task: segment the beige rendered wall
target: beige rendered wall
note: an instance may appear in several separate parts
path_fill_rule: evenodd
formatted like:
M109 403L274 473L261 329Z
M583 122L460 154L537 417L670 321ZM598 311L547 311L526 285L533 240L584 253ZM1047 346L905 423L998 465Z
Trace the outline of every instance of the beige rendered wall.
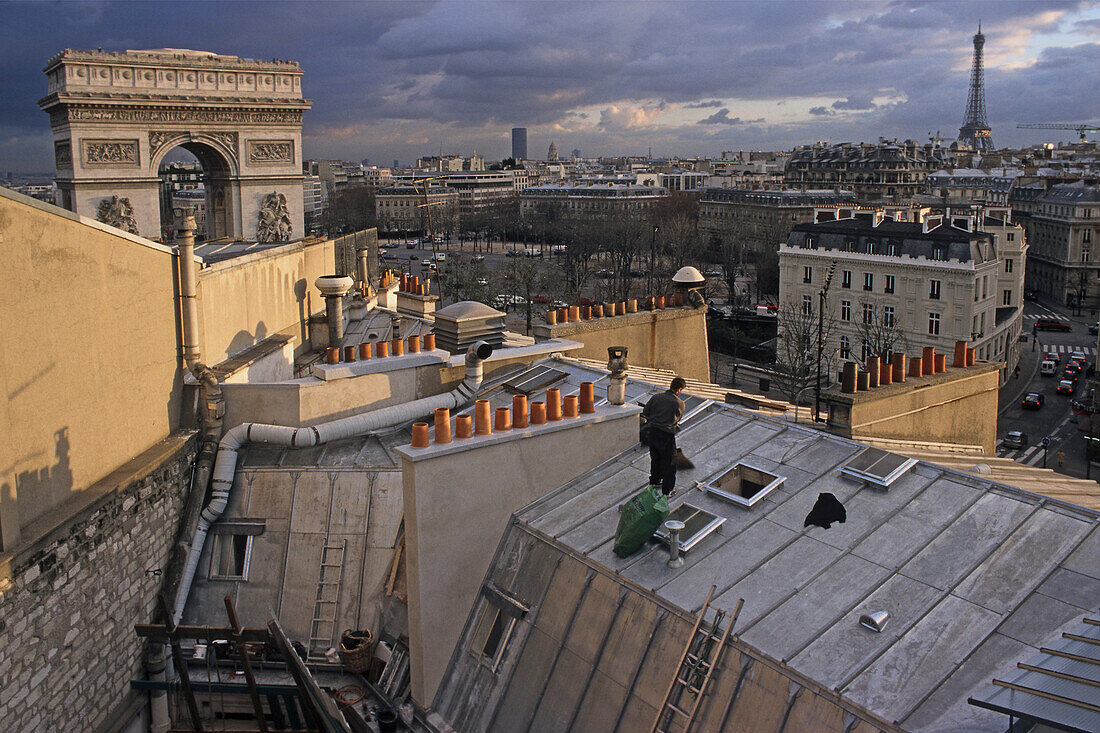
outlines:
M634 365L666 369L686 378L710 382L709 358L705 317L706 309L686 306L653 311L642 311L626 315L553 325L540 324L533 327L534 334L541 337L566 339L583 343L585 347L571 354L580 357L602 360L608 359L607 347L625 345L628 349L628 362Z
M946 373L916 378L908 377L905 383L876 388L853 395L830 395L830 401L851 402L850 419L840 432L850 437L868 437L981 446L985 455L995 454L999 372L1001 364L979 363L965 369L948 368ZM834 427L834 421L830 417L830 427Z
M333 273L334 261L333 241L294 242L268 251L202 267L198 272L199 338L203 359L209 364L214 364L274 333L285 333L294 337L299 346L309 342L307 326L309 314L324 311L324 299L314 285L315 278Z
M532 501L637 443L638 406L598 406L597 413L552 423L420 449L402 448L406 537L412 694L416 702L425 707L432 702L468 613L511 514Z
M180 411L181 378L177 358L174 256L167 248L20 195L0 190L0 269L6 281L0 292L0 380L6 399L0 413L0 517L0 539L5 550L14 546L19 530L168 435L177 427Z

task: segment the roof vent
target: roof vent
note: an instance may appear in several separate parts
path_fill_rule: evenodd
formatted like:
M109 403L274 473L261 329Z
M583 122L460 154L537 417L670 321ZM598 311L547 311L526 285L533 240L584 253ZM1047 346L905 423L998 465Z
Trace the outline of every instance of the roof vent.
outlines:
M484 341L495 349L500 349L504 340L504 313L484 304L473 301L461 301L435 312L434 330L437 347L453 353L465 353L470 346L479 341Z
M528 396L563 379L567 376L565 372L548 366L540 365L528 369L515 376L502 384L505 388L516 393L524 394Z
M887 611L877 611L861 615L859 621L860 625L876 632L881 633L885 627L889 619L889 615Z
M872 447L869 447L840 468L842 474L865 481L869 484L886 489L895 481L917 463L916 459L909 458Z
M751 507L784 483L785 477L777 476L740 462L711 482L703 485L705 491L746 508Z

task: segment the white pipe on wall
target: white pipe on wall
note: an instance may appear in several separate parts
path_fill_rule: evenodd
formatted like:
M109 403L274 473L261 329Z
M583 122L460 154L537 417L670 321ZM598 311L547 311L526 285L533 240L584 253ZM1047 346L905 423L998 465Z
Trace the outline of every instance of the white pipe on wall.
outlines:
M292 447L307 447L347 438L404 423L432 413L438 408L456 410L472 402L482 381L483 373L482 361L492 354L492 346L482 340L468 348L465 361L465 378L455 389L446 393L335 420L315 426L294 428L286 426L251 423L242 423L229 430L221 440L213 471L211 500L203 510L194 537L175 601L173 621L180 623L209 528L226 509L235 476L238 450L251 442Z

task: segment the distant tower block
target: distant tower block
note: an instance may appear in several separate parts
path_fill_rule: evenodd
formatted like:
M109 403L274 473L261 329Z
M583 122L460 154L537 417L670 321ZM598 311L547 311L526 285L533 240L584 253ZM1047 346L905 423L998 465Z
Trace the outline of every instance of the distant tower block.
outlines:
M557 162L559 159L556 143L552 141L549 147L548 151L547 160L551 162Z
M518 161L527 159L527 128L523 127L516 127L511 130L512 140L512 158Z
M45 65L49 93L38 104L51 118L60 202L67 209L156 240L171 221L161 221L159 165L168 153L179 145L199 159L203 169L207 236L270 242L296 240L304 235L301 153L302 116L312 103L302 98L300 66L292 61L259 61L184 49L158 49L112 53L64 50Z
M964 125L960 129L958 141L967 144L979 151L993 150L994 146L986 113L984 86L983 51L985 40L979 23L978 32L973 38L974 52L969 91Z

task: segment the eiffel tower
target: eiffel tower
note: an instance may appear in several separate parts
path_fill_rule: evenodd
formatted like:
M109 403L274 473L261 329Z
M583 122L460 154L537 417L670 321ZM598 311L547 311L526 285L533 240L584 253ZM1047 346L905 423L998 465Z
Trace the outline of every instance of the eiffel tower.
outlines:
M991 132L986 115L984 86L983 51L985 39L979 22L978 33L973 37L974 53L967 104L965 121L959 132L959 142L966 144L979 151L994 150Z

